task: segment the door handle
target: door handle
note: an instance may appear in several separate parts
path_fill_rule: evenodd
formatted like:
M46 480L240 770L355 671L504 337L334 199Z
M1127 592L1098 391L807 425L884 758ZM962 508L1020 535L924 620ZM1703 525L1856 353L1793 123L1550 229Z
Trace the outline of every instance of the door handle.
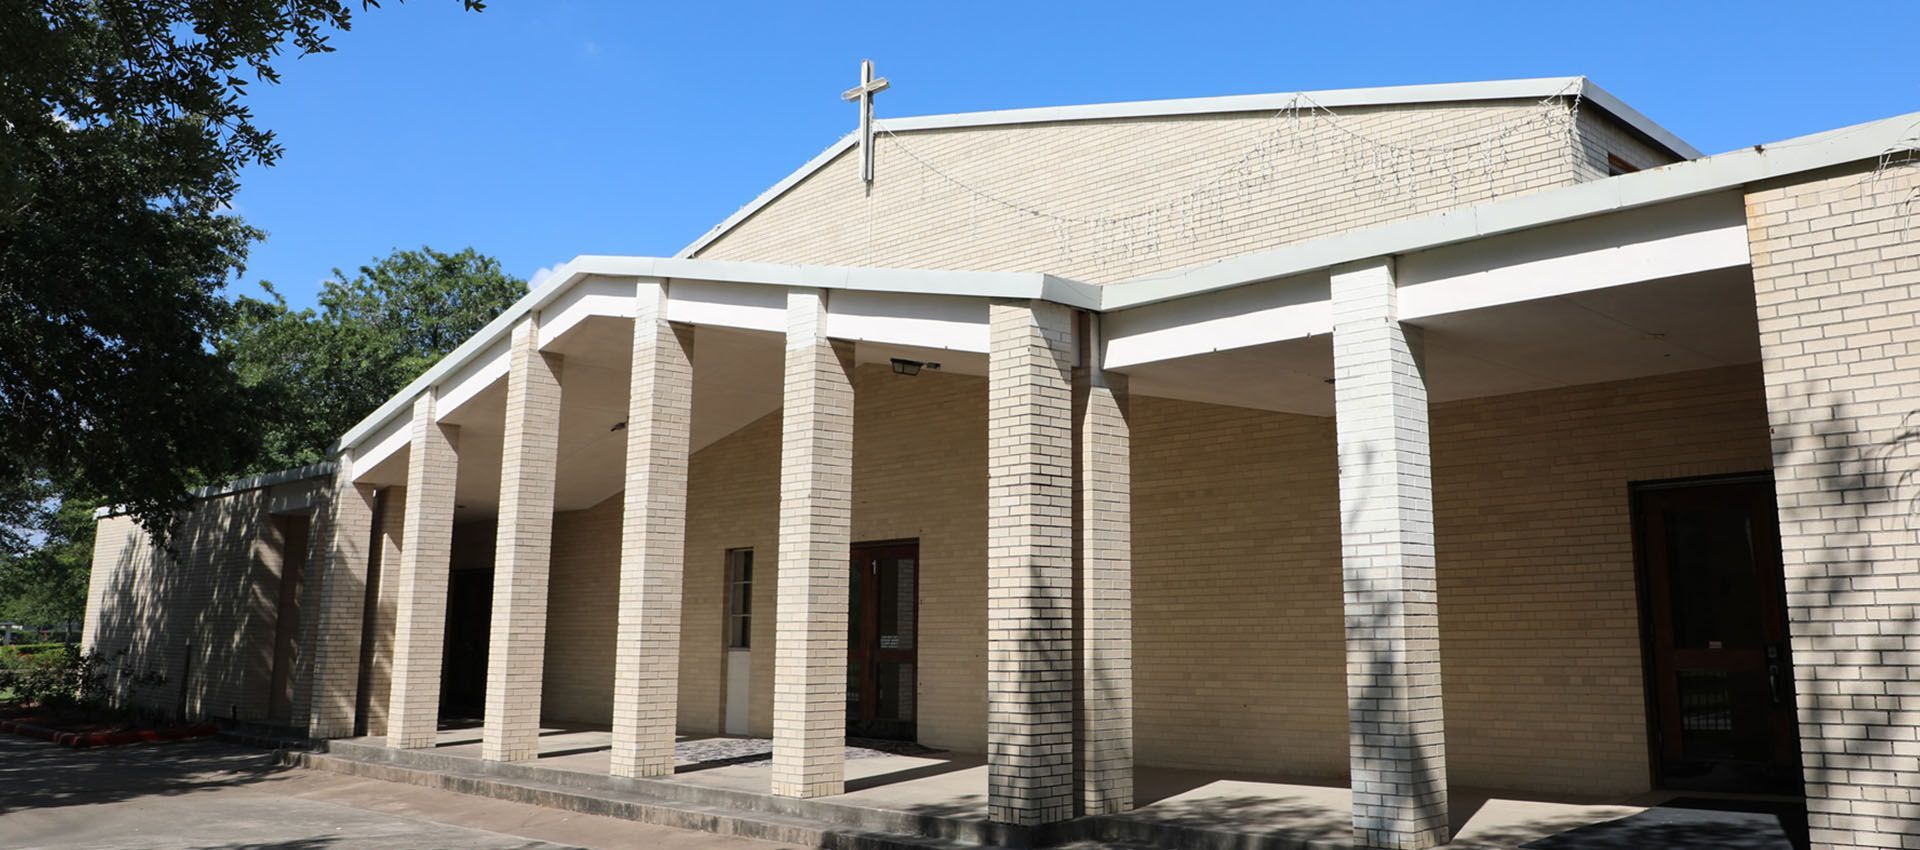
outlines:
M1767 669L1767 676L1770 694L1772 702L1776 707L1783 704L1780 679L1781 674L1780 653L1778 645L1769 645L1766 650L1768 662Z

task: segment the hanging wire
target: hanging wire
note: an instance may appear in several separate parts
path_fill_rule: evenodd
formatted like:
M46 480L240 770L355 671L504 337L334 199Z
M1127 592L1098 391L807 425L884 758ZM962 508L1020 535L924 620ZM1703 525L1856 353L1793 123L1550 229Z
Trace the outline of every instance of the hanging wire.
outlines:
M894 148L928 172L969 195L968 228L980 228L980 201L1015 215L1045 220L1065 258L1072 264L1084 253L1091 263L1117 259L1134 264L1157 256L1175 238L1188 243L1229 221L1229 204L1244 206L1261 195L1260 189L1286 175L1282 162L1311 143L1308 137L1324 126L1337 134L1338 160L1369 177L1381 199L1414 202L1422 179L1442 181L1449 200L1457 202L1469 189L1467 177L1482 177L1502 171L1518 137L1554 132L1562 124L1577 150L1579 113L1584 97L1578 77L1537 102L1535 114L1484 138L1451 145L1410 145L1375 136L1354 126L1346 118L1300 92L1292 96L1283 107L1270 115L1250 147L1204 182L1164 200L1132 211L1102 215L1076 215L1024 201L979 185L948 170L881 123L875 130Z

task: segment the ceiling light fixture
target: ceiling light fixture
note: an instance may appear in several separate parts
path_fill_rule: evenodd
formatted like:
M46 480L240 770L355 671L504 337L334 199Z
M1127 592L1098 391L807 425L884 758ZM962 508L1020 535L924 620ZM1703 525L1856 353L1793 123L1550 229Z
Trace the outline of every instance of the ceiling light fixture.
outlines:
M941 369L941 364L934 362L915 361L902 358L890 358L893 373L908 376L915 376L923 369L937 370Z

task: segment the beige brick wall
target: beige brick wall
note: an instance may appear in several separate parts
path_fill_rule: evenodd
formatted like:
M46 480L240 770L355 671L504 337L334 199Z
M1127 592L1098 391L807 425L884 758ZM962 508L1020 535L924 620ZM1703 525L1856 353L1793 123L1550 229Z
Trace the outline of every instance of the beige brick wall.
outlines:
M1758 369L1732 368L1437 405L1432 414L1442 661L1451 781L1458 785L1607 795L1644 789L1649 782L1628 484L1633 481L1764 470L1769 463ZM1338 778L1347 768L1337 477L1332 420L1134 396L1133 403L1135 742L1140 764ZM927 744L978 753L985 745L985 382L982 378L926 372L908 379L871 365L857 372L854 540L921 539L920 738ZM756 554L752 734L769 734L779 422L775 413L692 456L681 676L681 729L697 734L718 731L722 714L725 550L752 546ZM546 717L606 722L619 503L557 516Z
M190 717L265 720L268 713L282 563L279 536L270 514L272 495L294 495L309 484L301 483L270 489L255 489L197 502L187 511L171 544L179 559L153 546L144 531L128 516L101 519L97 527L83 643L107 654L127 650L127 659L140 670L157 670L167 677L162 685L121 689L123 700L171 712L184 703Z
M1635 577L1627 485L1630 481L1761 470L1768 464L1757 370L1742 367L1437 405L1432 412L1442 670L1450 777L1454 785L1597 793L1643 790L1648 782ZM1332 420L1138 397L1134 401L1136 735L1140 763L1337 777L1345 772L1347 755L1335 453Z
M701 258L797 263L1045 272L1105 284L1258 251L1358 227L1571 183L1606 175L1604 146L1618 145L1628 161L1652 161L1655 155L1614 129L1614 120L1588 105L1581 112L1581 132L1609 140L1576 146L1565 102L1505 101L1338 109L1336 119L1304 110L1292 116L1255 113L984 127L911 132L876 137L876 180L869 194L859 177L858 151L843 154L696 254ZM1075 224L1030 214L1031 209L1075 220ZM1078 223L1127 216L1125 224ZM1598 150L1598 173L1589 164Z
M1907 163L1876 175L1864 164L1749 190L1747 208L1792 632L1803 755L1813 843L1817 847L1913 847L1920 828L1920 608L1920 314L1920 164Z
M1579 154L1575 161L1576 179L1581 182L1609 177L1609 154L1615 155L1637 169L1648 169L1676 161L1677 157L1661 148L1657 148L1608 114L1586 107L1579 115L1580 139Z
M1455 784L1572 792L1609 792L1645 789L1649 778L1628 482L1767 470L1766 429L1757 368L1738 367L1437 405L1434 410L1433 447L1443 686L1451 773Z

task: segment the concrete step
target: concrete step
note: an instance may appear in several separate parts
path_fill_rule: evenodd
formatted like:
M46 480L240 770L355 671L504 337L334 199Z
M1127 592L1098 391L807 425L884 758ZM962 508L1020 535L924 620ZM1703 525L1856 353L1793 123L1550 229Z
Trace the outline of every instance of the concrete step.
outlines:
M610 789L677 803L798 818L867 833L922 836L955 842L959 846L992 846L1025 847L1041 843L1033 833L975 817L897 811L819 799L806 800L681 781L618 777L541 767L538 762L481 762L468 757L442 755L430 749L400 750L369 743L333 739L322 743L325 752L362 761L394 764L427 771L476 770L489 776L515 781L530 781L583 790Z
M280 751L283 763L349 775L437 788L465 794L691 830L836 850L985 850L981 844L916 834L880 831L813 818L730 805L731 794L716 795L710 802L699 802L647 793L647 789L611 787L617 778L577 774L579 782L553 781L571 772L546 769L536 775L504 776L495 762L482 766L472 760L444 757L432 758L430 753L351 747L341 748L336 741L327 752ZM400 756L368 758L367 749Z

